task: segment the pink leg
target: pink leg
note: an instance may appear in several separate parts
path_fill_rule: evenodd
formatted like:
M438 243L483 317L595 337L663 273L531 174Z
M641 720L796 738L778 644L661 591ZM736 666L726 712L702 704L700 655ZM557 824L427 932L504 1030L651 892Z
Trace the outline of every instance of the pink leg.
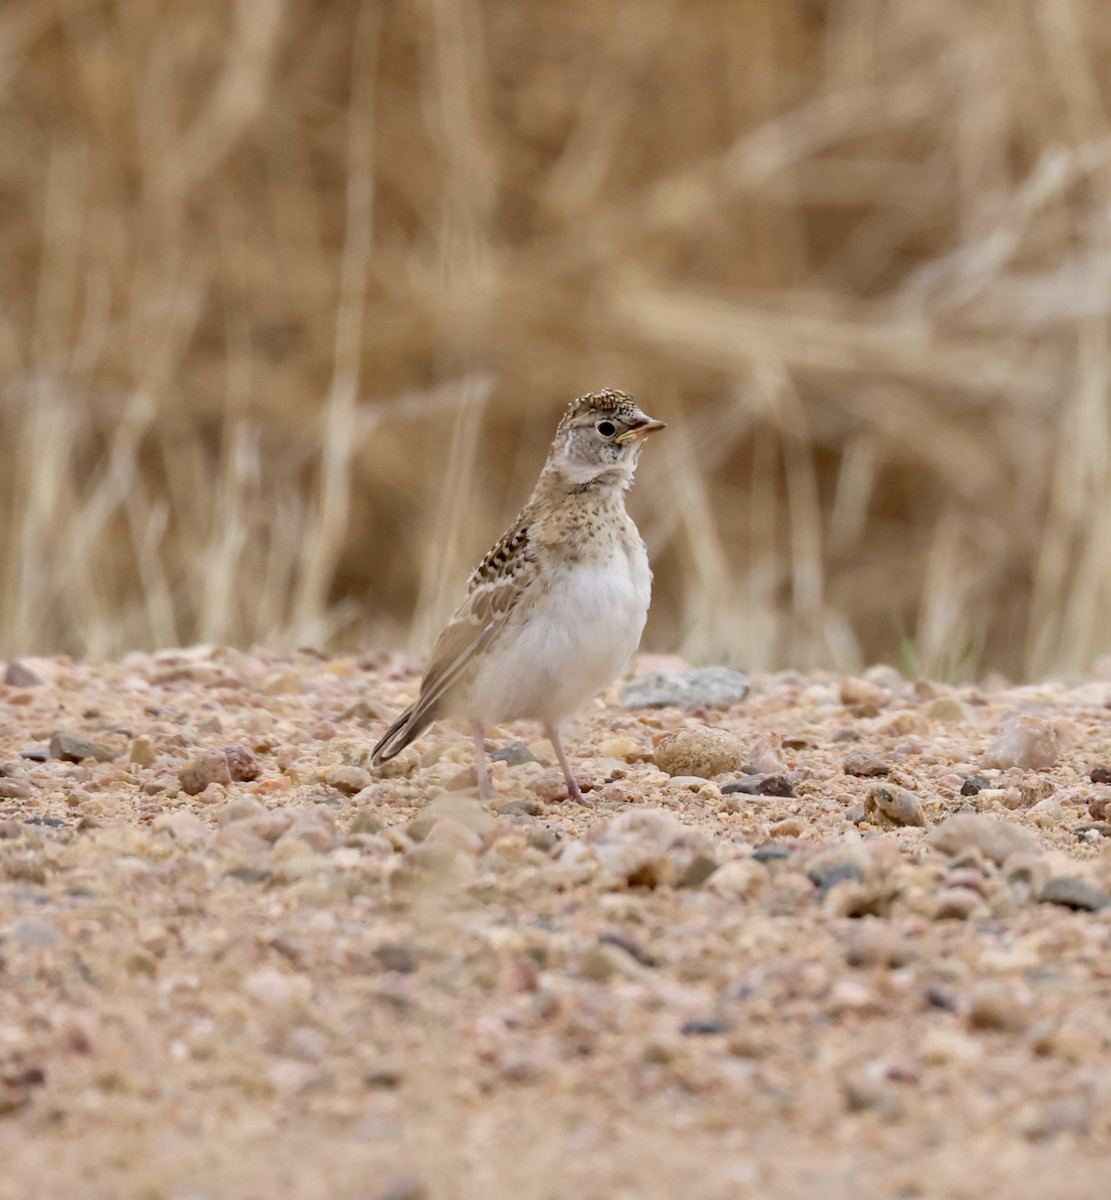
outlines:
M562 745L559 728L555 725L545 725L545 733L551 742L564 775L570 799L582 805L593 807L593 802L588 800L584 797L574 776Z
M492 802L497 798L491 782L487 764L484 739L484 728L482 723L472 720L471 724L473 732L479 795L484 802Z

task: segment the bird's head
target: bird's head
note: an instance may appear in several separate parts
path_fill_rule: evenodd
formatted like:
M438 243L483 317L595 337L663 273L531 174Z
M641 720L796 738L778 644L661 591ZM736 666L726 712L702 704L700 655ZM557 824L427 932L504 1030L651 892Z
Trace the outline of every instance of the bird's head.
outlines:
M626 488L632 479L644 440L651 433L664 428L664 422L648 417L628 394L610 388L582 396L570 404L558 427L548 466L558 470L577 486L608 480Z

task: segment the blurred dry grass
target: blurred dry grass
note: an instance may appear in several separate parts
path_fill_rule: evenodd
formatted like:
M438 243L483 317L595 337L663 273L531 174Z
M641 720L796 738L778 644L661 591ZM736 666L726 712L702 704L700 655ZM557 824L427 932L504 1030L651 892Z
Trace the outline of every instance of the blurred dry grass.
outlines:
M1080 672L1111 647L1111 435L1108 404L1111 282L1111 26L1101 0L947 0L894 6L878 0L577 0L532 6L513 0L66 0L8 0L0 11L0 440L0 652L65 651L96 655L193 640L348 645L384 640L421 647L452 602L468 567L525 498L565 399L593 386L625 386L673 426L646 457L634 503L658 569L648 644L699 659L805 666L900 658L922 672Z

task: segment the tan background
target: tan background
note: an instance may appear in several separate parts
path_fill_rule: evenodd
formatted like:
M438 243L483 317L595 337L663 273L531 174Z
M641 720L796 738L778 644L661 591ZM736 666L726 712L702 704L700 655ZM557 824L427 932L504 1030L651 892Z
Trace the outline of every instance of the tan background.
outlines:
M1081 672L1111 646L1108 375L1111 22L1100 0L872 0L402 1L390 4L261 0L7 0L0 11L0 652L64 651L97 655L194 640L354 646L383 642L420 649L458 594L467 569L526 498L561 407L572 394L603 385L626 387L672 426L646 453L634 505L657 566L657 598L645 643L704 661L852 668L877 659L943 674Z

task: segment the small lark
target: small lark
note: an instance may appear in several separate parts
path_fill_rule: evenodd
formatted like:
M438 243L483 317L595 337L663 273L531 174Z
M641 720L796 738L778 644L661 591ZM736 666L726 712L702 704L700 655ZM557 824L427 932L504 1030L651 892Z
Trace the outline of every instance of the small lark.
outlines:
M643 541L625 508L625 493L631 485L644 438L665 425L645 415L628 394L605 389L572 401L559 425L547 461L529 501L513 525L483 559L470 577L467 597L437 641L417 699L386 732L372 753L374 766L394 757L436 720L447 717L468 718L473 730L480 796L489 801L494 797L485 757L484 724L524 719L540 720L560 763L571 799L585 803L562 746L559 724L584 702L617 678L638 646L649 607L652 578Z

